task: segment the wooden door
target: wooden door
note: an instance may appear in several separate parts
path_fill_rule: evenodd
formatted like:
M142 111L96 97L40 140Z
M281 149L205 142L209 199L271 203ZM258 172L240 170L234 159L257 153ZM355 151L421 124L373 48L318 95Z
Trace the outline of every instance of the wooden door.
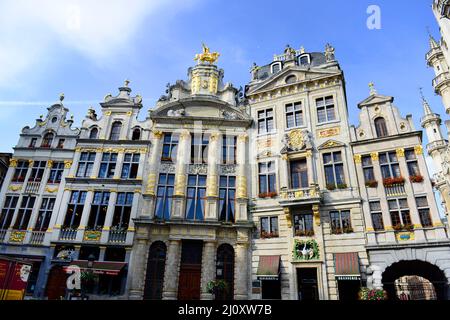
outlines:
M66 285L67 275L61 266L56 266L51 269L48 278L46 291L46 295L49 300L59 300L63 297L65 297L66 291Z
M182 248L180 272L179 276L178 295L178 300L200 300L201 284L201 269L202 259L203 241L183 241Z

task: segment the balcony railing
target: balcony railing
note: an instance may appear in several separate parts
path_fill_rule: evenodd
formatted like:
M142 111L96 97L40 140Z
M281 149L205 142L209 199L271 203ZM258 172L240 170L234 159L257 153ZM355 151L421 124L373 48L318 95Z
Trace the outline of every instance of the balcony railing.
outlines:
M41 183L40 181L36 181L34 182L29 182L26 184L25 193L38 193Z
M389 186L385 186L386 195L389 196L394 196L405 195L406 193L404 185L404 183L402 184L394 184Z
M60 235L59 239L65 241L75 240L77 235L77 230L75 229L61 229Z
M282 191L280 195L281 199L280 202L313 202L315 201L320 202L320 201L322 197L320 190L318 186L311 186L310 188L292 189L284 191Z
M450 80L450 76L449 72L444 72L433 79L433 86L437 92L437 89L440 85L446 81Z
M4 241L6 237L7 231L6 229L4 230L0 230L0 242L4 242Z
M127 231L123 231L111 230L109 233L109 235L108 242L113 243L126 243Z
M44 231L32 231L30 239L30 244L38 245L43 243L44 241L45 236L46 232Z
M426 149L427 147L427 152L430 153L435 150L438 149L446 147L448 145L448 141L446 140L440 140L427 144Z
M437 54L442 53L442 50L439 48L434 48L430 50L426 55L426 60L429 61L431 57L432 57Z

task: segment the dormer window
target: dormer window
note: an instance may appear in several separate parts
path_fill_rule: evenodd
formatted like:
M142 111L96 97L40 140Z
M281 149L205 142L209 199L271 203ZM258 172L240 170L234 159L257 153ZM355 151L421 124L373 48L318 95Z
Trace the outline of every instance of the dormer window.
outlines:
M310 56L309 54L305 54L300 56L299 56L298 60L298 64L301 66L309 65L311 62Z
M37 138L32 138L29 145L29 148L35 148L36 146Z
M137 128L133 130L132 136L132 140L135 141L140 140L141 136L141 130L138 128Z
M94 129L91 129L89 137L91 139L97 139L98 137L98 129L96 128L92 128Z
M111 130L110 140L119 140L120 136L120 134L122 126L121 122L117 121L113 123Z
M41 147L44 148L50 148L52 144L54 137L55 136L51 133L46 133L42 141Z
M273 64L271 67L272 74L278 73L282 69L281 62L276 62L278 63Z
M65 139L59 139L58 142L57 148L62 149L64 148Z
M379 117L374 120L374 121L377 137L383 137L388 136L388 133L386 123L384 118L380 117Z

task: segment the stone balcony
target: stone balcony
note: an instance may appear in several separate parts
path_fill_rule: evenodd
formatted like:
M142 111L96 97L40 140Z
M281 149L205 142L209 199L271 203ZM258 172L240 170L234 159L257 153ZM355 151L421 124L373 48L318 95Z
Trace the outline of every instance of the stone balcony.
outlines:
M322 194L319 187L316 185L312 185L308 188L293 189L283 190L280 194L280 198L279 202L281 206L290 206L304 204L319 204L322 199Z
M435 56L439 54L442 54L442 50L439 48L434 48L430 50L426 55L426 60L429 61Z
M445 72L441 74L434 78L432 83L435 90L437 94L440 94L440 90L441 86L449 82L450 82L450 74L449 72Z
M427 144L426 149L427 147L427 151L429 154L436 150L444 148L448 145L448 141L446 140L440 140Z

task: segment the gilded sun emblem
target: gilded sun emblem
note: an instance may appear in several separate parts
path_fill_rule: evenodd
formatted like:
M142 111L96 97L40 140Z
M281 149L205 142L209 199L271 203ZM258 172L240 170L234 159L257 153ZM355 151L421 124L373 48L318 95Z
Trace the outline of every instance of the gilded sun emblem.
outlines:
M289 133L289 144L291 148L295 149L299 149L303 147L304 143L303 134L301 130L294 130Z

